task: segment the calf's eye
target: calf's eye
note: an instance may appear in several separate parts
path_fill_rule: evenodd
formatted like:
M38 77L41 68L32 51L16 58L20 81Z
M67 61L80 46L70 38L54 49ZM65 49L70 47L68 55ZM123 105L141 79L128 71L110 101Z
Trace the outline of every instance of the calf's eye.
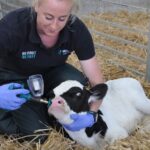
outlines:
M81 96L81 93L79 92L75 94L77 95L75 96Z

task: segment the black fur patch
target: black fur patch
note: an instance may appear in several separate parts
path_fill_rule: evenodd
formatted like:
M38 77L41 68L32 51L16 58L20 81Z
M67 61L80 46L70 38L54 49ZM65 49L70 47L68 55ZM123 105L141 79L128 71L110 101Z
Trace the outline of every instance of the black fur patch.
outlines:
M90 137L94 134L98 133L103 137L104 137L108 128L106 124L102 118L102 116L101 118L102 112L100 111L98 111L98 119L96 123L91 127L86 128L85 131L88 137Z
M71 109L72 110L78 113L80 112L89 111L89 106L88 101L90 94L86 89L83 89L83 90L78 87L74 87L70 89L67 92L62 94L61 97L63 97L66 101L70 107Z
M55 96L54 92L52 90L48 92L45 97L48 99L53 99Z

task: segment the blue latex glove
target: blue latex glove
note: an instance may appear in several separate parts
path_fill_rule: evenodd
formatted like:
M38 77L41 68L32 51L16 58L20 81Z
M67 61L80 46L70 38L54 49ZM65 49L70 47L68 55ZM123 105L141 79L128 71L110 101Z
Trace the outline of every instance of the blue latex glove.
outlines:
M79 130L87 127L91 127L95 122L95 119L93 114L88 112L85 114L73 114L70 116L72 120L73 118L74 122L68 125L63 125L65 128L71 131L79 131Z
M24 94L28 94L30 92L26 89L24 89L22 85L17 83L10 83L8 84L7 84L0 86L0 108L8 110L14 110L20 108L22 104L26 102L26 99L25 98L21 98L16 95Z

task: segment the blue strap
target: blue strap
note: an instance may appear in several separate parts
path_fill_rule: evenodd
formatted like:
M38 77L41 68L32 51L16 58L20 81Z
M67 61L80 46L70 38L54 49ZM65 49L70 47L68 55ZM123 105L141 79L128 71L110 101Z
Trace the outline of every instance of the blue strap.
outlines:
M48 107L50 107L52 103L51 99L48 99Z

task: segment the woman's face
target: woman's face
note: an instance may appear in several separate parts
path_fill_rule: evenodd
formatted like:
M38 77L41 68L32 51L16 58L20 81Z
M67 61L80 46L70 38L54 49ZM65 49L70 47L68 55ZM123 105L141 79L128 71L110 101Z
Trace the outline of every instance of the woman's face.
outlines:
M35 6L35 10L37 13L37 30L39 34L44 34L44 35L52 37L53 36L57 36L59 33L64 27L70 15L73 4L72 0L42 0Z

